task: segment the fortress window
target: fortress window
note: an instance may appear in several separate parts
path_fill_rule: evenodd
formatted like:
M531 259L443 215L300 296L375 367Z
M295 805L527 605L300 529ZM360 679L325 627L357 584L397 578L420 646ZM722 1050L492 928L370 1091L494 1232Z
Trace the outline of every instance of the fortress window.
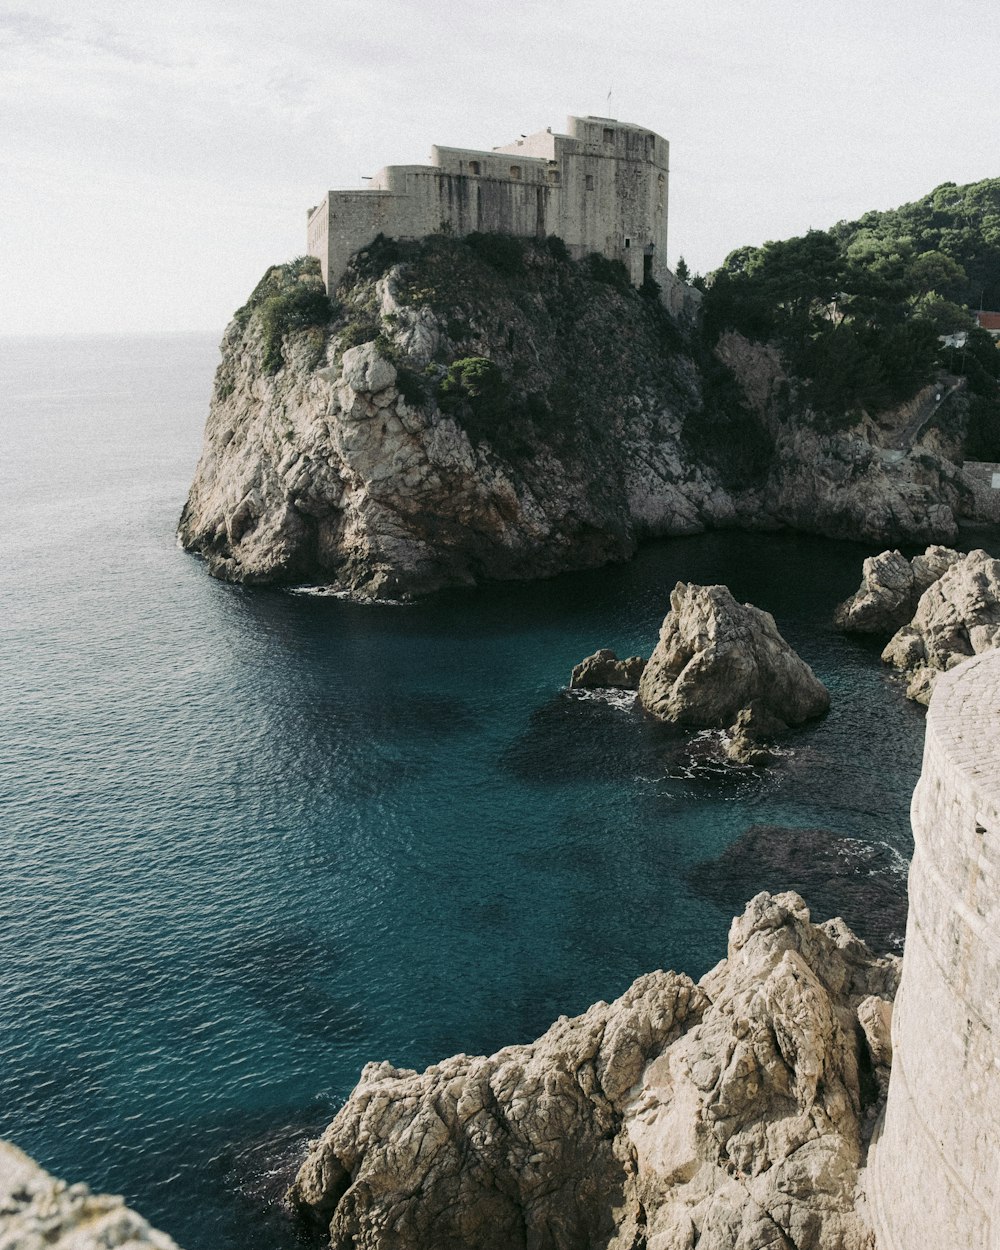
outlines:
M481 171L481 164L477 161L469 161L469 170L472 175L480 175Z
M615 134L614 130L610 128L603 128L603 141L606 143L614 143Z
M629 249L631 245L631 241L630 237L625 237L624 242L624 248Z
M585 177L585 182L586 190L590 191L594 190L595 182L594 176L588 173Z
M513 180L520 180L522 176L522 170L520 165L512 165L510 168L510 178Z
M547 171L547 178L549 183L554 184L560 184L560 171L551 169Z

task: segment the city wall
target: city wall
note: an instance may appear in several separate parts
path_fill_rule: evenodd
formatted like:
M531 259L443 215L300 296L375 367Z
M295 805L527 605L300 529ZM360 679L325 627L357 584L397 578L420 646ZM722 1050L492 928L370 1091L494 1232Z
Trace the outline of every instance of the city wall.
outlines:
M1000 652L992 651L963 663L938 681L928 714L922 773L910 808L916 848L909 874L909 907L902 980L893 1015L893 1061L885 1118L870 1153L866 1190L879 1250L996 1250L1000 1245Z

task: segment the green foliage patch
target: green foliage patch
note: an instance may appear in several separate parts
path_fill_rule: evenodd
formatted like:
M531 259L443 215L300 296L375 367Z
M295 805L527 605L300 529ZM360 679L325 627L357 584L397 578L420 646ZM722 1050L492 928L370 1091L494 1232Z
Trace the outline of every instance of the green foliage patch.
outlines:
M856 222L841 222L828 231L812 230L799 238L736 249L707 281L704 304L704 329L710 345L725 329L736 329L751 339L777 343L821 426L850 425L861 412L877 413L908 399L943 368L977 378L973 392L987 405L994 404L1000 421L1000 392L974 352L946 355L939 338L974 325L969 308L1000 306L1000 178L966 186L945 184L921 200L892 211L867 213Z
M304 255L286 264L270 267L255 288L246 304L234 314L238 323L245 327L253 317L259 324L263 342L263 368L265 373L272 374L278 371L284 363L283 344L286 335L307 330L325 327L333 315L333 309L324 287L318 258ZM318 348L322 351L322 336L317 336Z

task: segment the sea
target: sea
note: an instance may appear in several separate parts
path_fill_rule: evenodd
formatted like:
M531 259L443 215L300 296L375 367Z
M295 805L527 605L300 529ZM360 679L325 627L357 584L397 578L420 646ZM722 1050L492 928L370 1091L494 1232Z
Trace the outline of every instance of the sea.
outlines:
M219 335L0 339L0 494L3 590L0 701L0 1132L65 1180L120 1194L187 1250L283 1250L301 1237L279 1200L309 1140L332 1118L369 1060L419 1069L453 1052L484 1053L538 1036L556 1017L620 995L641 972L670 967L698 977L723 957L734 908L768 882L760 853L737 858L736 900L712 897L713 863L761 825L837 848L846 878L881 866L877 889L901 894L911 847L907 805L920 768L924 716L880 663L878 643L834 633L830 613L857 585L867 547L796 535L720 532L648 543L631 562L529 584L502 583L440 594L416 605L361 605L329 597L221 584L176 543L175 529L200 449ZM649 654L677 580L727 584L738 598L766 609L832 692L831 713L791 738L770 770L722 766L712 735L668 732L645 722L629 696L578 695L566 689L572 665L599 647Z

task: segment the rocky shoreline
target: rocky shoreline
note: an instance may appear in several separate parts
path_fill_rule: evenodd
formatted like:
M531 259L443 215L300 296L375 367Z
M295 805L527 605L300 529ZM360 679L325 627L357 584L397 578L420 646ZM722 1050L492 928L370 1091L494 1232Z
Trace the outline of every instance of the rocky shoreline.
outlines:
M538 1041L484 1057L454 1056L420 1073L369 1063L348 1102L310 1152L290 1192L291 1203L316 1227L328 1231L332 1250L367 1249L587 1250L655 1245L660 1250L731 1250L735 1245L869 1250L872 1241L856 1202L873 1125L884 1102L891 1056L889 1020L899 973L898 959L873 955L838 919L814 926L802 899L791 893L756 896L731 926L727 958L697 983L673 971L646 974L613 1004L598 1003L577 1019L560 1018Z

